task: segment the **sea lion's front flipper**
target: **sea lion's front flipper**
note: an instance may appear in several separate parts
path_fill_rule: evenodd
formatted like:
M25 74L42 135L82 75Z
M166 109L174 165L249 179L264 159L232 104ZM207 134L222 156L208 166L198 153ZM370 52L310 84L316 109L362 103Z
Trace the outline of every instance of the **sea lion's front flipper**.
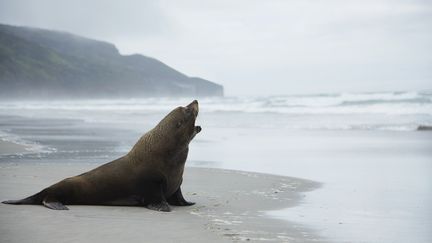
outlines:
M189 202L185 200L182 194L180 186L177 191L170 197L167 200L169 204L177 206L190 206L196 204L193 202Z
M155 203L151 203L146 206L147 208L152 210L166 212L170 212L171 210L167 202L165 201L160 201L162 202Z
M158 182L150 182L148 186L149 189L144 197L144 204L147 208L152 210L166 212L170 212L171 210L167 201L166 200L165 196L164 196L162 183Z
M67 207L57 200L53 198L47 197L42 201L42 203L43 205L48 208L55 210L70 210Z

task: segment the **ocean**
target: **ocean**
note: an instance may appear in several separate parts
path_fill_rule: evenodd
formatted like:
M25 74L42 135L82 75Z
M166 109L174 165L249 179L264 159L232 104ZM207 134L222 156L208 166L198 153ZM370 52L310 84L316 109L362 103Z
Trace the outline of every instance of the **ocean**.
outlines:
M211 126L240 126L264 128L279 127L290 129L307 130L382 130L411 131L416 130L419 125L432 125L431 117L432 111L432 92L382 92L378 93L351 93L304 95L271 96L265 97L220 97L199 99L204 114L214 117L223 117L215 123L209 120ZM50 101L4 101L0 103L0 110L1 114L18 115L41 115L48 117L81 119L87 121L120 122L131 122L141 115L145 117L150 114L169 111L173 107L189 102L193 98L147 98L145 99L90 100ZM244 115L249 116L258 120L235 119Z
M268 173L308 179L323 183L320 189L306 193L300 206L272 212L262 212L267 216L298 222L314 229L322 236L336 242L432 242L432 131L417 131L418 126L432 126L432 92L370 92L303 95L223 97L199 98L200 112L197 122L204 129L191 144L188 166L232 169ZM126 153L141 135L151 128L173 108L190 103L194 98L145 98L141 99L85 100L0 101L0 139L31 146L27 153L0 155L0 163L73 163L77 161L87 161L91 163L103 163Z

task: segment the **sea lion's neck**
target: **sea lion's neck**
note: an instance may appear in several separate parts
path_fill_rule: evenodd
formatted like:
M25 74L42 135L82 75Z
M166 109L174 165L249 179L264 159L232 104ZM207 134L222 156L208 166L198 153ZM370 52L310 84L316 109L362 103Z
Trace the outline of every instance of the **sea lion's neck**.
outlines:
M155 158L163 159L165 157L177 157L178 154L182 154L188 151L188 144L181 146L170 136L162 131L160 131L160 127L155 127L141 137L128 154L128 156L138 160L150 155Z

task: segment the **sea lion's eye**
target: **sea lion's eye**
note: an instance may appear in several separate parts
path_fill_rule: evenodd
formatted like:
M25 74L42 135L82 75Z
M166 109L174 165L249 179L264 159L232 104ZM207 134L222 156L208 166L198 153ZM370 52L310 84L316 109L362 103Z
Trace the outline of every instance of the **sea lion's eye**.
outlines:
M177 128L180 128L182 125L182 121L178 121L176 125Z

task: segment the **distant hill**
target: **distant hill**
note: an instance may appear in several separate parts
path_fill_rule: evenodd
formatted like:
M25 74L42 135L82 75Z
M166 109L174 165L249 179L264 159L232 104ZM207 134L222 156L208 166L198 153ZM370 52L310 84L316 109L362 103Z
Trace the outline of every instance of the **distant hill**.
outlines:
M121 55L113 44L86 38L68 33L34 28L13 26L0 24L0 98L107 98L130 97L179 96L223 96L223 90L222 86L204 79L189 77L182 73L177 71L156 59L137 54L133 55Z

